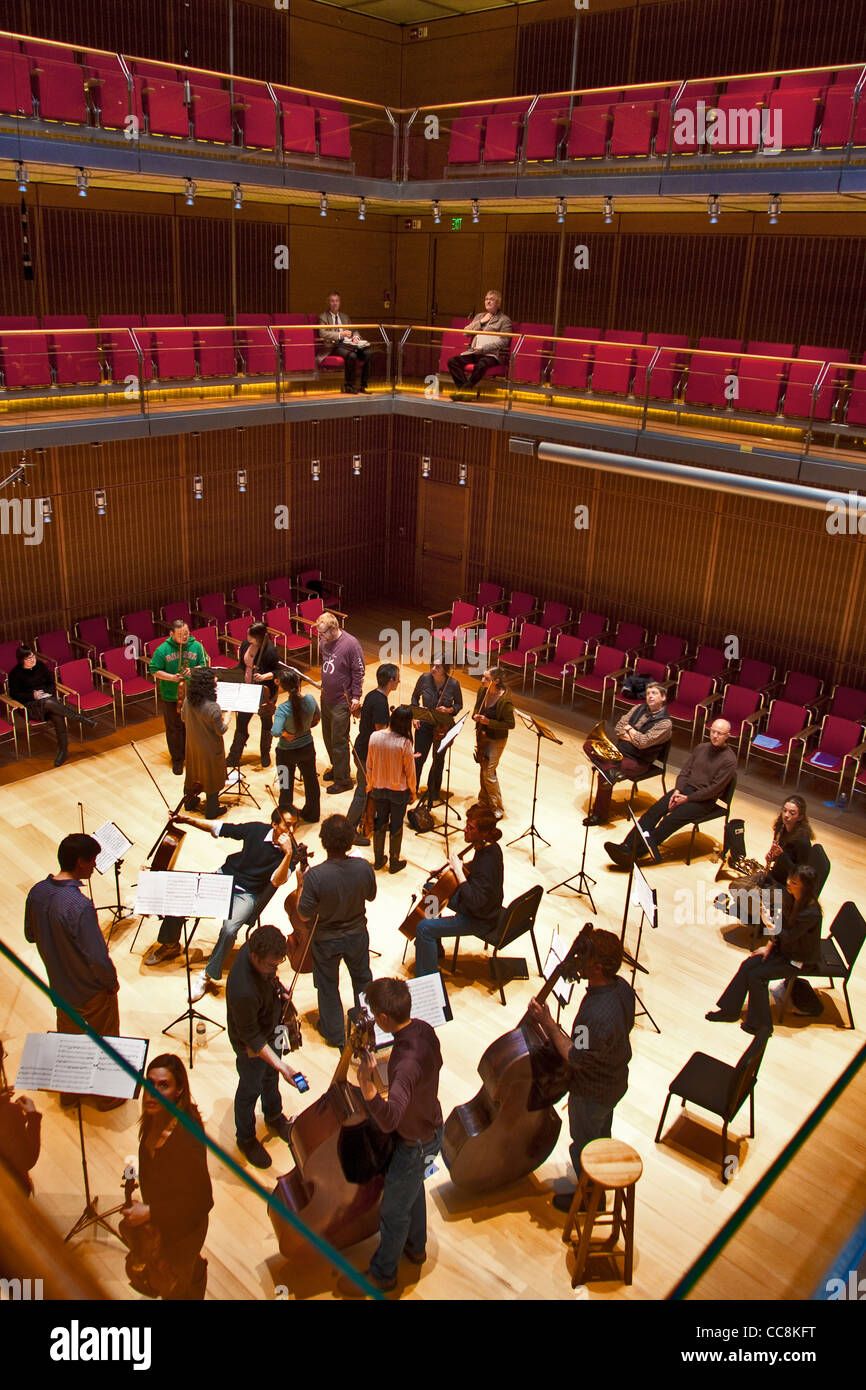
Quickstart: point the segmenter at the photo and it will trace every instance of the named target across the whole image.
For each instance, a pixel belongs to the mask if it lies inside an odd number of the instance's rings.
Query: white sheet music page
[[[101,847],[101,851],[96,860],[96,869],[102,875],[118,861],[122,859],[128,850],[132,847],[132,843],[113,822],[109,821],[102,825],[93,833]]]
[[[632,882],[632,896],[642,909],[651,925],[656,926],[656,909],[654,892],[639,867],[635,864]]]
[[[132,1098],[137,1083],[86,1034],[49,1033],[45,1034],[29,1034],[26,1039],[15,1083],[17,1089],[25,1090],[44,1089],[83,1095],[95,1095]],[[108,1037],[104,1040],[117,1050],[138,1071],[142,1071],[148,1047],[148,1039]]]
[[[546,980],[550,978],[555,969],[562,963],[567,953],[567,948],[563,939],[557,930],[554,934],[544,966],[543,973]],[[573,982],[559,979],[550,992],[564,1007],[569,1004],[573,991]]]
[[[446,1022],[444,986],[440,974],[438,973],[407,980],[412,997],[411,1017],[420,1019],[436,1029]],[[377,1047],[389,1046],[393,1041],[393,1035],[381,1031],[376,1024],[375,1029],[375,1042]],[[365,996],[363,992],[359,996],[359,1003],[370,1012]]]
[[[259,709],[262,697],[263,683],[252,683],[221,681],[216,682],[216,702],[224,712],[233,711],[256,713]]]

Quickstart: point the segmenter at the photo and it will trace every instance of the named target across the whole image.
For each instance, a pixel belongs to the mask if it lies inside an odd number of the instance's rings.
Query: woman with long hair
[[[814,832],[808,818],[806,803],[802,796],[795,794],[785,799],[773,823],[773,840],[763,867],[733,879],[730,884],[731,900],[730,904],[722,894],[715,905],[733,913],[745,924],[760,925],[759,903],[762,889],[783,889],[791,873],[801,865],[808,862]]]
[[[140,1292],[172,1301],[194,1301],[204,1299],[208,1264],[200,1255],[208,1230],[208,1214],[214,1203],[205,1146],[149,1092],[144,1092],[139,1133],[138,1181],[142,1200],[130,1202],[124,1209],[121,1231],[131,1250],[126,1263],[131,1284]],[[164,1053],[150,1061],[145,1074],[159,1093],[201,1127],[200,1113],[192,1100],[186,1068],[177,1056]]]
[[[243,683],[264,686],[258,712],[260,720],[260,756],[262,769],[269,767],[271,762],[271,730],[277,692],[276,675],[279,664],[278,652],[268,633],[267,625],[263,622],[254,622],[249,626],[246,639],[240,646],[238,657],[238,670],[243,671]],[[247,740],[252,713],[237,711],[236,716],[235,731],[227,759],[228,766],[239,766]]]
[[[741,1026],[746,1032],[754,1034],[764,1029],[772,1029],[768,990],[770,980],[791,979],[805,965],[815,965],[820,959],[820,941],[822,911],[817,899],[817,883],[814,869],[806,864],[793,870],[787,881],[781,912],[774,917],[762,908],[762,918],[769,941],[745,960],[718,1001],[716,1010],[706,1015],[708,1021],[737,1021],[744,1002],[748,995],[748,1013]]]
[[[279,677],[280,688],[289,698],[278,705],[271,729],[271,738],[277,741],[276,752],[279,786],[279,809],[293,813],[309,824],[318,822],[320,817],[320,790],[317,776],[315,748],[311,731],[320,721],[320,709],[312,694],[300,695],[301,676],[293,670],[282,671]],[[303,781],[305,800],[303,808],[298,812],[293,804],[295,770],[300,771]]]
[[[411,699],[411,704],[443,715],[455,717],[462,709],[462,693],[459,683],[451,674],[452,667],[441,660],[433,660],[429,670],[418,678]],[[450,726],[447,720],[437,725],[416,720],[414,740],[416,771],[416,781],[419,787],[423,767],[430,750],[434,745],[434,762],[441,737]]]
[[[374,826],[374,869],[384,868],[387,861],[391,875],[406,868],[406,861],[400,858],[405,811],[416,795],[416,780],[414,751],[411,738],[412,730],[411,706],[401,705],[390,714],[388,728],[375,731],[369,737],[366,766],[366,783],[373,796],[376,808]],[[386,862],[384,850],[386,827],[389,831],[389,857]]]
[[[194,668],[190,674],[186,698],[180,711],[186,732],[184,803],[187,810],[197,810],[198,798],[193,786],[199,784],[204,791],[206,799],[205,815],[209,820],[224,815],[228,808],[219,802],[219,793],[226,784],[227,768],[223,739],[228,725],[216,700],[216,676],[211,668]]]
[[[464,835],[467,845],[474,847],[474,854],[467,863],[454,854],[449,860],[458,880],[458,886],[448,903],[455,915],[425,918],[418,925],[415,943],[415,972],[417,976],[435,973],[443,937],[474,935],[486,940],[497,925],[503,902],[504,865],[496,813],[488,807],[476,802],[466,812]]]

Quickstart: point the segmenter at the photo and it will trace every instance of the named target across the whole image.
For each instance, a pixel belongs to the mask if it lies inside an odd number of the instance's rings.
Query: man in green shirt
[[[205,650],[197,640],[191,639],[188,625],[183,619],[176,619],[171,625],[169,637],[157,647],[149,663],[149,674],[157,679],[159,707],[165,724],[167,746],[172,760],[172,772],[177,775],[182,774],[185,754],[185,729],[180,714],[179,686],[189,675],[190,670],[195,667],[206,667],[210,664]]]

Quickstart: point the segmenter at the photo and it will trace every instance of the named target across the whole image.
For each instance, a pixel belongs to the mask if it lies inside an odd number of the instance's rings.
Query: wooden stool
[[[635,1150],[621,1141],[606,1138],[592,1141],[583,1148],[580,1158],[581,1168],[580,1181],[570,1209],[563,1234],[563,1242],[573,1247],[576,1260],[572,1281],[572,1288],[584,1280],[589,1256],[599,1252],[609,1252],[624,1258],[624,1283],[632,1284],[634,1223],[634,1186],[642,1172],[642,1160]],[[601,1199],[606,1191],[614,1192],[612,1211],[599,1211]],[[621,1231],[624,1239],[623,1250],[616,1249]],[[594,1235],[595,1228],[610,1232],[605,1236]]]

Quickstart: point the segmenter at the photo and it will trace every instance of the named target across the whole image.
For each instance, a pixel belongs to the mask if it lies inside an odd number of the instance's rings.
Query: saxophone
[[[587,740],[591,748],[592,754],[599,759],[609,761],[621,761],[623,756],[617,747],[608,737],[605,731],[604,721],[601,720],[594,725],[589,734]]]

